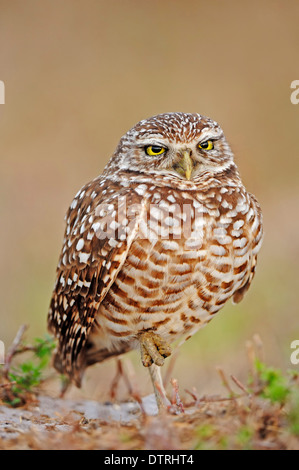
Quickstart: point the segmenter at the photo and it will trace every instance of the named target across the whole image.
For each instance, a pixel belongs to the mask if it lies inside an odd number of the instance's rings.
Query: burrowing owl
[[[260,208],[254,196],[247,192],[242,183],[232,153],[221,128],[215,121],[197,114],[169,113],[142,120],[124,135],[102,174],[86,185],[75,195],[66,216],[66,227],[49,314],[49,328],[59,340],[54,365],[79,385],[86,366],[140,347],[143,365],[152,367],[161,366],[171,351],[169,344],[183,335],[188,338],[209,322],[229,299],[239,302],[249,287],[255,272],[256,261],[262,238],[262,218]]]

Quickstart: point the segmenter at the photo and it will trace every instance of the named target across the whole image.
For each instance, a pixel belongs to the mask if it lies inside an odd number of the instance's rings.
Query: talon
[[[171,354],[171,349],[169,345],[158,335],[152,332],[145,332],[140,336],[141,358],[144,367],[150,367],[153,363],[161,367],[164,363],[164,359]]]

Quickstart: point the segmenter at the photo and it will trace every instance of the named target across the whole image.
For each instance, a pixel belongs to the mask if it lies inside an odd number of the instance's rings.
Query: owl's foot
[[[167,408],[171,405],[167,397],[163,384],[160,367],[164,364],[164,359],[171,354],[171,348],[160,336],[152,332],[145,332],[139,337],[141,352],[141,359],[144,366],[149,368],[149,370],[152,382],[158,407],[158,409]]]
[[[161,367],[164,363],[164,359],[171,354],[171,349],[169,345],[158,335],[152,332],[145,332],[139,338],[141,350],[141,359],[144,367],[148,367],[154,364]]]

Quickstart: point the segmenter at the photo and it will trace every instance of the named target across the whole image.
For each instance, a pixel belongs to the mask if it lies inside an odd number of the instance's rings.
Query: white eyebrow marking
[[[138,145],[139,148],[143,149],[143,148],[151,145],[158,146],[165,148],[165,150],[168,150],[168,146],[165,142],[159,141],[153,137],[154,138],[148,138],[142,142],[140,140],[140,143]]]
[[[220,131],[219,130],[208,128],[203,128],[200,134],[200,136],[198,142],[200,143],[207,140],[211,139],[212,140],[219,140],[223,135],[223,131],[218,132]]]

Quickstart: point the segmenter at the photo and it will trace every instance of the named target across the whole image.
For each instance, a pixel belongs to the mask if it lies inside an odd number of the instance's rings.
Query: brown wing
[[[113,183],[102,176],[87,185],[77,194],[70,207],[66,216],[66,227],[63,247],[57,269],[57,275],[48,316],[48,328],[58,339],[58,346],[55,361],[55,368],[71,376],[79,385],[80,381],[80,353],[83,349],[98,309],[126,259],[128,251],[135,236],[147,201],[135,192],[118,184]]]

